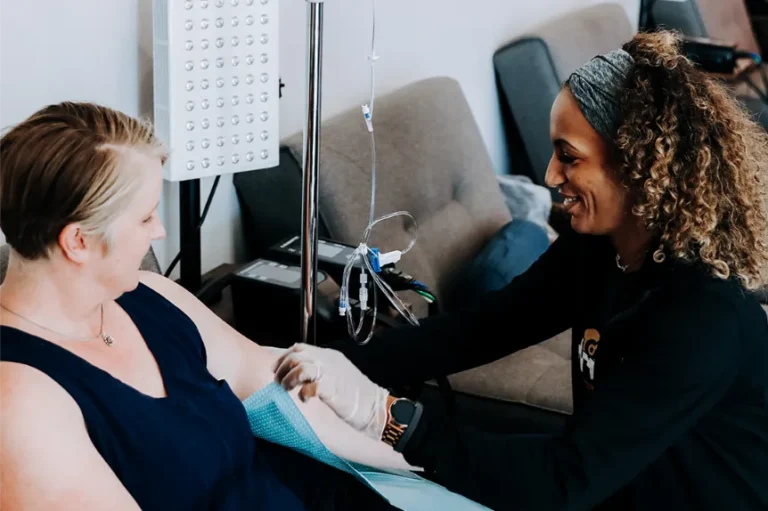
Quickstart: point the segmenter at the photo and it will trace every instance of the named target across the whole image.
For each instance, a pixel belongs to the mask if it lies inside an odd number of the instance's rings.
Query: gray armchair
[[[376,99],[374,119],[376,137],[377,171],[376,215],[402,210],[410,212],[418,222],[418,241],[398,265],[437,292],[438,299],[443,297],[452,275],[501,227],[511,220],[480,133],[459,84],[451,78],[432,78],[415,83]],[[358,105],[323,123],[321,144],[320,209],[328,229],[336,240],[356,245],[368,222],[371,178],[370,137],[366,129]],[[384,250],[403,249],[410,238],[399,218],[378,225],[374,232],[374,242]],[[299,132],[283,142],[298,160],[302,162],[303,136]]]

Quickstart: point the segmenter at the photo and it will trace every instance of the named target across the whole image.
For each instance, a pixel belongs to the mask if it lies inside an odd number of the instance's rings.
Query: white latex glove
[[[288,350],[287,348],[278,348],[278,347],[262,345],[261,347],[276,357],[279,358],[285,354]]]
[[[274,367],[277,381],[288,391],[302,385],[299,395],[303,402],[316,395],[324,402],[342,419],[355,429],[378,441],[381,437],[387,418],[386,406],[388,391],[378,386],[364,375],[341,353],[335,350],[304,344],[296,344],[278,359]]]

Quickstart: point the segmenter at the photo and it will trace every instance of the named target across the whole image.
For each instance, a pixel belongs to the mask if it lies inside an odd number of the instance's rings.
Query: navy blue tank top
[[[155,398],[142,393],[60,346],[12,327],[3,326],[0,359],[34,367],[51,377],[73,397],[82,411],[90,438],[98,451],[143,510],[306,510],[301,498],[278,478],[266,453],[273,449],[252,436],[244,408],[227,383],[216,379],[207,370],[205,349],[197,328],[188,316],[156,292],[140,283],[137,289],[120,297],[117,302],[129,315],[143,336],[159,367],[166,387],[167,398]]]

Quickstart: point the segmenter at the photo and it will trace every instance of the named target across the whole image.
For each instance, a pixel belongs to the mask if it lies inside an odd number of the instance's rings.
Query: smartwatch
[[[402,452],[406,444],[416,427],[421,416],[423,409],[421,403],[402,398],[396,398],[389,405],[388,421],[382,434],[382,441],[393,447],[398,452]]]

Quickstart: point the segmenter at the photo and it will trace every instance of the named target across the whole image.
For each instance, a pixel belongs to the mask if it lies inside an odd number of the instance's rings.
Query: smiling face
[[[564,87],[555,100],[551,111],[550,134],[554,149],[546,174],[546,185],[560,189],[566,211],[571,216],[571,225],[575,231],[584,234],[609,235],[617,233],[631,217],[628,191],[622,184],[618,176],[618,164],[614,161],[609,143],[586,120],[568,86]]]

